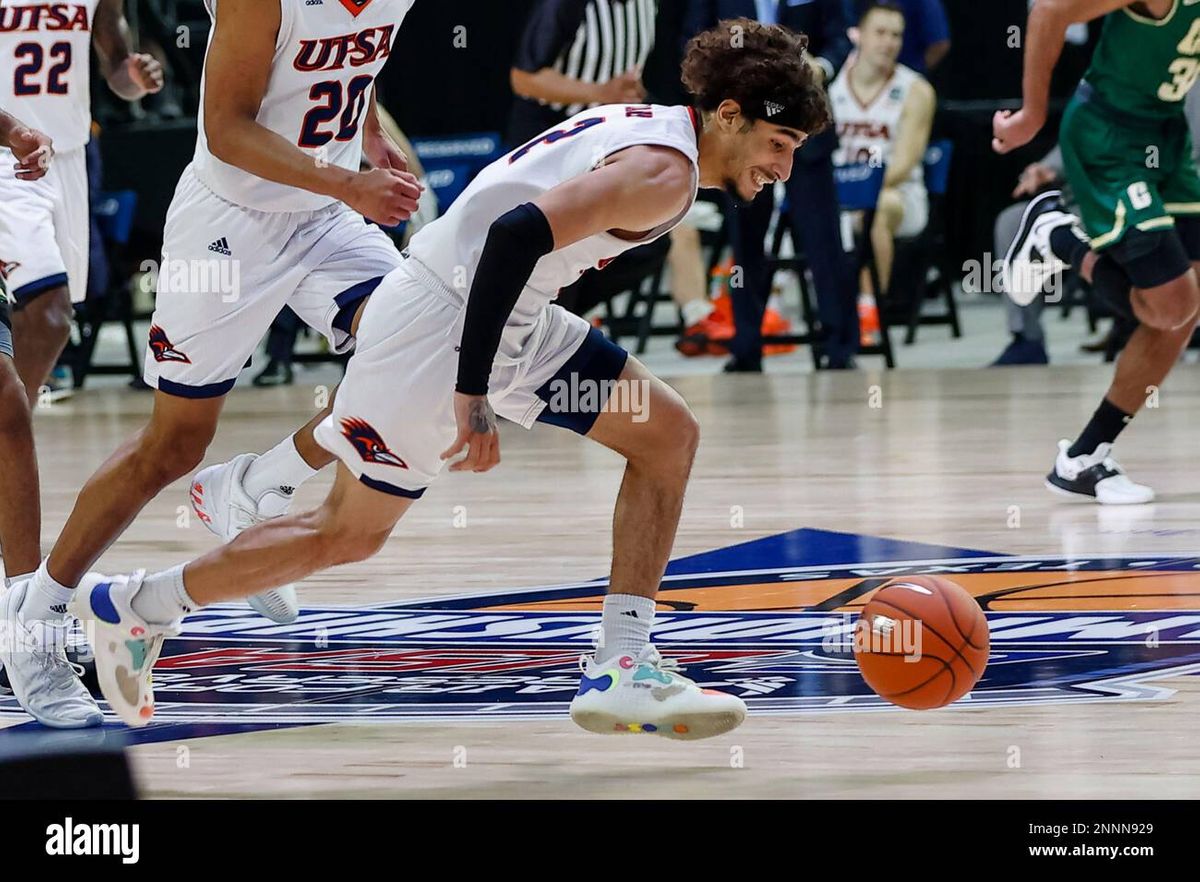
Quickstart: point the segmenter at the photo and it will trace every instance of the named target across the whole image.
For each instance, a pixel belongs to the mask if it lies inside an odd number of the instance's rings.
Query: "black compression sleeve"
[[[553,236],[548,220],[538,207],[531,203],[524,203],[505,214],[491,225],[472,284],[467,303],[458,366],[456,391],[470,395],[485,395],[488,390],[488,382],[504,326],[539,259],[554,250]]]

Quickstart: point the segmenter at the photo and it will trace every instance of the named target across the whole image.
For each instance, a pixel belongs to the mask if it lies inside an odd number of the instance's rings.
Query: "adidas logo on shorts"
[[[222,237],[208,246],[208,250],[225,256],[231,256],[231,252],[226,238]]]

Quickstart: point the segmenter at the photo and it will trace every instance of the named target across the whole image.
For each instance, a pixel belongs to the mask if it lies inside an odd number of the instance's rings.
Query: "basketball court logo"
[[[751,714],[899,712],[864,682],[854,656],[860,613],[877,588],[923,574],[947,576],[972,593],[987,615],[992,647],[987,669],[972,691],[943,713],[963,713],[1017,705],[1166,700],[1172,696],[1171,679],[1200,673],[1200,557],[1082,558],[1015,556],[816,530],[798,530],[672,562],[661,588],[653,636],[660,650],[701,686],[733,693],[745,699]],[[579,656],[590,652],[607,582],[597,579],[572,584],[438,597],[366,607],[309,607],[289,626],[271,623],[240,604],[207,608],[188,618],[183,635],[167,642],[155,671],[157,722],[122,735],[132,742],[167,741],[216,734],[350,721],[390,723],[477,720],[562,720],[580,684]],[[29,721],[11,696],[0,696],[0,724]],[[602,675],[583,685],[594,690],[608,688]]]

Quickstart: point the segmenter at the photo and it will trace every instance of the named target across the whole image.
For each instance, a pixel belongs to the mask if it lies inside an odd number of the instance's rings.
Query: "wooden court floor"
[[[740,729],[721,739],[682,744],[645,737],[598,737],[575,730],[568,718],[443,721],[354,720],[139,744],[130,749],[143,793],[157,797],[937,797],[1194,797],[1200,794],[1200,758],[1193,746],[1200,715],[1200,678],[1178,668],[1162,678],[1142,677],[1157,697],[1141,701],[1028,702],[927,712],[839,710],[836,704],[804,713],[752,715]],[[1011,555],[1126,560],[1200,554],[1200,476],[1195,469],[1200,408],[1200,369],[1186,364],[1125,433],[1117,453],[1132,476],[1160,490],[1154,505],[1111,510],[1059,502],[1041,487],[1058,439],[1076,433],[1105,392],[1107,367],[877,372],[805,375],[685,377],[674,383],[701,419],[703,436],[675,550],[678,559],[804,528]],[[605,575],[610,554],[609,525],[621,471],[618,457],[558,429],[503,426],[503,464],[489,475],[445,475],[403,521],[378,558],[317,576],[301,585],[302,604],[357,606],[575,583]],[[36,416],[47,544],[56,535],[84,479],[149,413],[149,395],[104,388],[43,409]],[[157,498],[97,567],[106,572],[169,566],[209,549],[215,541],[186,509],[186,481]],[[235,390],[207,462],[267,447],[311,414],[318,389]],[[1183,569],[1156,583],[1161,588],[1113,601],[1121,610],[1200,612],[1200,571]],[[1104,611],[1107,593],[1081,591],[989,610],[991,615]],[[755,601],[733,589],[699,593],[699,609],[735,611]],[[324,474],[298,492],[298,505],[312,505],[329,486]],[[1054,679],[1057,661],[1033,662],[1034,675]],[[777,592],[764,609],[803,608]],[[585,598],[566,605],[575,614],[596,607]],[[0,727],[21,724],[20,716],[0,713]]]

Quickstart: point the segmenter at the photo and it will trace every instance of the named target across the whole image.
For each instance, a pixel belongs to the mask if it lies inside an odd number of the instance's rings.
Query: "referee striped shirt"
[[[590,83],[604,83],[633,68],[643,66],[654,44],[657,0],[539,0],[532,11],[521,38],[514,67],[532,73],[549,67],[568,77]],[[567,105],[534,101],[518,97],[514,113],[514,129],[522,121],[531,136],[584,109],[584,104]],[[522,103],[541,107],[540,111],[519,107]]]

